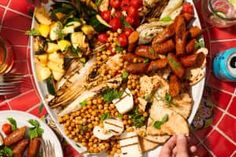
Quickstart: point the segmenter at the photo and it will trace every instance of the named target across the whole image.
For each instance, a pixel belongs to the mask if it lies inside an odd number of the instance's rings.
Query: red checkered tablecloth
[[[210,26],[203,21],[201,21],[204,31],[204,35],[207,47],[210,51],[208,58],[207,79],[203,99],[193,125],[193,130],[191,134],[191,143],[198,146],[198,155],[201,157],[215,156],[220,157],[236,157],[236,83],[225,83],[215,78],[212,72],[212,60],[216,54],[223,50],[234,47],[236,47],[236,26],[225,29],[218,29]],[[40,108],[41,105],[40,98],[35,87],[30,66],[30,58],[29,37],[25,35],[25,31],[30,29],[32,18],[29,13],[32,9],[32,5],[26,0],[0,0],[0,26],[1,36],[10,41],[14,49],[15,57],[14,71],[25,74],[24,80],[20,88],[20,94],[12,98],[0,97],[0,110],[19,110],[31,113],[39,117],[43,117],[46,113],[45,109]],[[77,154],[68,144],[63,144],[65,156],[75,157]],[[201,17],[201,11],[199,1],[195,4]]]

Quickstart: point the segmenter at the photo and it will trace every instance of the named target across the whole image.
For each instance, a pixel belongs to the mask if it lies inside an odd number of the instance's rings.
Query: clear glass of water
[[[202,5],[203,16],[207,22],[216,27],[224,28],[229,27],[236,24],[236,0],[203,0],[201,1]]]
[[[11,46],[7,40],[4,40],[1,36],[0,38],[0,75],[3,74],[8,73],[12,68],[14,64],[14,60],[13,51]]]

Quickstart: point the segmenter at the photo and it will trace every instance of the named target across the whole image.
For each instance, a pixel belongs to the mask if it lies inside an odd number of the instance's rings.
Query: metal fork
[[[55,152],[54,145],[49,141],[51,140],[42,140],[42,153],[43,157],[56,157]]]
[[[23,77],[25,77],[21,74],[17,73],[10,73],[6,74],[0,75],[0,95],[9,95],[18,94],[19,92],[19,86],[22,81],[23,81]]]

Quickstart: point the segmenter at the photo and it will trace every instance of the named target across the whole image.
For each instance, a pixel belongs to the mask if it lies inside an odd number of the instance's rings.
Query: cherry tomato
[[[101,15],[103,19],[107,22],[109,22],[111,18],[111,12],[109,10],[101,12]]]
[[[134,17],[134,18],[138,16],[138,9],[134,8],[136,7],[130,6],[128,9],[128,13],[127,11],[128,16]]]
[[[130,0],[122,0],[121,5],[122,10],[127,11],[128,11],[129,6],[130,4]]]
[[[123,31],[126,36],[129,37],[130,35],[133,31],[133,29],[128,27],[126,27],[126,29],[125,27]]]
[[[120,45],[120,46],[124,47],[128,45],[128,41],[127,36],[123,33],[118,36],[118,41]]]
[[[10,124],[6,123],[2,126],[2,131],[7,135],[9,135],[12,131],[12,126]]]
[[[124,19],[131,25],[133,25],[135,21],[134,17],[130,16],[128,16]]]
[[[137,9],[141,8],[143,4],[143,0],[131,0],[130,3],[130,5],[136,8]]]
[[[110,6],[116,9],[118,9],[121,5],[121,0],[110,0]]]
[[[183,9],[181,10],[185,13],[194,14],[194,12],[192,4],[186,2],[183,4]]]
[[[122,25],[120,20],[121,19],[116,17],[112,19],[109,23],[111,26],[113,31],[117,31],[118,29],[122,27]]]
[[[105,33],[101,34],[98,35],[98,40],[102,43],[106,43],[108,40],[108,35]]]
[[[120,11],[116,11],[115,13],[115,17],[120,18],[123,16],[122,12]]]

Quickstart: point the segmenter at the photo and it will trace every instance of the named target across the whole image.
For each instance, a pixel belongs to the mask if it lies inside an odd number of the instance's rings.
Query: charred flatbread
[[[189,130],[187,122],[181,115],[175,112],[170,109],[162,107],[163,106],[158,105],[158,101],[157,103],[153,104],[150,110],[150,116],[148,120],[147,134],[152,135],[174,135],[183,134],[187,135],[189,134]],[[162,121],[163,117],[166,117],[164,116],[168,116],[168,120],[161,125],[158,129],[154,127],[155,122]]]

